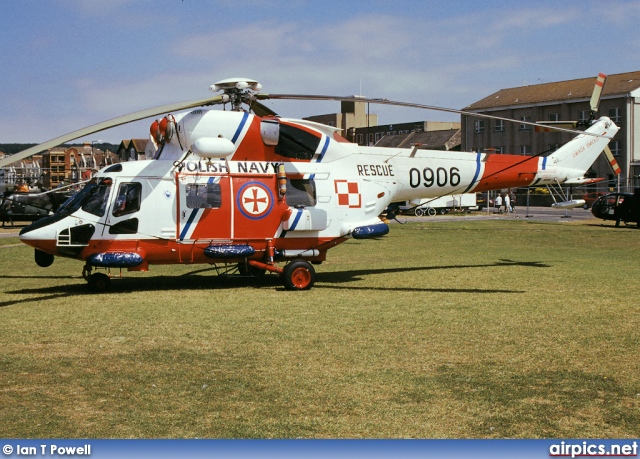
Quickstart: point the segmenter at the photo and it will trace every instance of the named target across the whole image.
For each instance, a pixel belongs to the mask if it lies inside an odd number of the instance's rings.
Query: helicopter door
[[[229,177],[211,176],[194,176],[188,175],[179,177],[179,202],[177,224],[177,234],[180,242],[195,242],[199,240],[229,240],[231,236],[231,209],[229,183]]]
[[[115,193],[113,205],[107,215],[105,230],[112,235],[132,235],[138,233],[139,219],[139,212],[141,207],[142,197],[142,183],[135,181],[119,181],[115,189]]]
[[[245,240],[274,238],[282,221],[282,213],[289,208],[278,196],[276,189],[276,175],[266,175],[262,176],[254,175],[252,176],[237,176],[233,178],[234,204],[234,238]]]

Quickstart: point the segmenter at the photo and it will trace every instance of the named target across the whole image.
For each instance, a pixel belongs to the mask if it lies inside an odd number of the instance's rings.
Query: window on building
[[[527,124],[520,124],[520,129],[521,131],[526,130],[531,130],[531,125]],[[531,122],[531,116],[521,116],[520,119],[520,121],[528,123]]]
[[[579,121],[586,121],[590,119],[591,111],[589,110],[581,110],[579,116]]]
[[[609,143],[609,147],[611,151],[614,156],[620,156],[622,153],[621,142],[619,141],[612,141]]]
[[[622,110],[619,108],[611,108],[613,109],[609,109],[608,114],[609,118],[615,123],[619,126],[622,121]]]
[[[560,121],[560,114],[558,113],[551,113],[550,115],[549,113],[548,121],[550,121],[555,122]]]
[[[484,120],[476,120],[474,123],[474,131],[476,134],[483,133],[485,128]]]
[[[505,128],[505,121],[503,120],[496,120],[495,123],[494,131],[497,132],[504,132]]]
[[[529,145],[524,145],[520,146],[520,154],[523,155],[531,155],[532,151],[531,146]]]
[[[361,145],[362,145],[364,141],[364,137],[363,134],[357,134],[356,137],[356,142]]]

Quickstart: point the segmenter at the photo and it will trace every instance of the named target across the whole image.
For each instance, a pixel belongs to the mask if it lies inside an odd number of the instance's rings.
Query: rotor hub
[[[223,91],[224,95],[227,99],[222,101],[225,103],[229,102],[232,104],[233,110],[238,111],[242,110],[241,106],[243,103],[250,104],[254,99],[254,93],[261,90],[262,86],[258,81],[244,78],[232,78],[228,79],[222,80],[209,87],[211,91],[216,92]]]

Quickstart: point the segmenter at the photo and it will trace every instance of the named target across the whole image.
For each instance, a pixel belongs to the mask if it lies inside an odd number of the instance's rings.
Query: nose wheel
[[[315,281],[315,271],[312,265],[308,262],[304,260],[294,260],[284,267],[282,274],[283,283],[288,290],[307,290],[311,289]]]
[[[111,281],[110,277],[106,274],[97,272],[92,274],[91,275],[92,267],[88,265],[83,268],[83,277],[87,282],[90,290],[95,293],[99,293],[107,291],[110,287]]]

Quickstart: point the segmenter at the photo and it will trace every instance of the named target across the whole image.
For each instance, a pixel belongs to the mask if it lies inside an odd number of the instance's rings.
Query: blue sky
[[[173,102],[208,97],[210,84],[231,77],[248,77],[262,82],[264,92],[345,95],[357,94],[459,109],[502,88],[547,82],[640,70],[640,1],[486,1],[425,0],[401,1],[275,0],[1,0],[0,5],[0,55],[3,61],[0,76],[0,142],[40,142],[125,113]],[[285,117],[299,117],[340,111],[338,102],[273,101],[266,104]],[[452,119],[450,114],[376,106],[380,124],[431,119]],[[147,137],[150,120],[96,134],[84,139],[118,142],[123,138]]]

